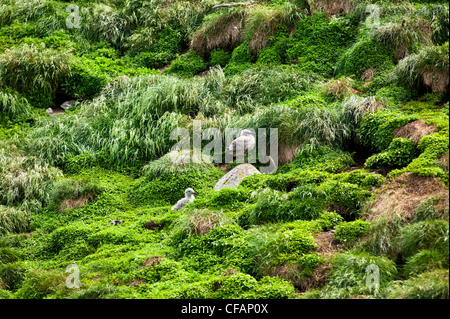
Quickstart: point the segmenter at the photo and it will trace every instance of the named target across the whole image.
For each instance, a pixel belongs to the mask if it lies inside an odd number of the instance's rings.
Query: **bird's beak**
[[[193,193],[194,195],[198,195],[198,193],[194,191]]]

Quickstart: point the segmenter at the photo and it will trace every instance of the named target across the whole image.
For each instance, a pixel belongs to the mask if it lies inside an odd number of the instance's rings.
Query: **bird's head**
[[[198,195],[199,194],[192,189],[193,188],[189,188],[185,190],[185,195],[188,196],[194,195]]]
[[[247,129],[246,129],[241,132],[241,136],[254,136],[255,134],[255,133]]]

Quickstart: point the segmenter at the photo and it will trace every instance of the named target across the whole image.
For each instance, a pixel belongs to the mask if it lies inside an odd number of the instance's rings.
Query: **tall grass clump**
[[[422,48],[417,54],[413,54],[400,61],[393,73],[394,78],[400,83],[403,83],[412,88],[420,89],[422,87],[430,88],[434,92],[447,92],[449,81],[449,46],[448,41],[441,46],[433,45]]]
[[[30,157],[11,156],[6,153],[4,149],[0,149],[0,204],[11,206],[13,205],[25,210],[36,210],[47,204],[49,199],[49,192],[55,179],[61,176],[61,171],[46,164],[43,164],[34,158]]]
[[[69,64],[70,54],[67,52],[59,52],[53,49],[39,48],[34,45],[26,45],[9,49],[0,56],[0,75],[3,84],[18,90],[20,92],[31,91],[39,89],[49,93],[54,93],[58,86],[63,76],[69,72]]]
[[[187,212],[180,217],[175,223],[171,231],[170,240],[174,243],[178,243],[183,240],[191,236],[197,235],[200,236],[204,236],[214,228],[223,226],[229,224],[230,220],[221,211],[217,212],[206,209],[195,209]]]
[[[433,42],[437,45],[441,45],[446,42],[449,38],[449,3],[439,3],[435,4],[433,3],[429,3],[419,8],[419,15],[425,19],[431,22],[432,32],[433,38],[432,36]]]
[[[24,45],[7,50],[0,56],[0,81],[4,87],[9,87],[21,93],[25,93],[32,98],[31,102],[38,103],[54,96],[63,79],[70,71],[70,52],[66,51],[58,51],[54,49],[50,49],[24,44]]]
[[[239,109],[239,105],[244,105],[248,102],[255,104],[267,105],[271,103],[278,103],[287,100],[292,99],[300,94],[305,92],[312,88],[313,86],[320,78],[319,76],[305,72],[300,71],[290,66],[265,66],[261,65],[249,69],[229,79],[228,84],[220,94],[221,99],[223,99],[224,103],[234,109]]]
[[[103,40],[107,41],[116,47],[120,48],[129,30],[129,22],[123,15],[121,11],[110,5],[101,3],[93,3],[88,6],[81,8],[80,12],[83,18],[83,22],[81,24],[83,35],[90,41],[95,42]]]
[[[222,49],[230,52],[237,47],[243,42],[244,38],[242,31],[245,25],[245,18],[246,12],[240,8],[236,9],[211,14],[206,16],[202,25],[192,36],[191,43],[191,48],[204,57],[208,57],[211,51],[217,49]]]
[[[298,11],[296,6],[289,2],[285,2],[280,5],[276,5],[267,7],[263,6],[253,8],[249,10],[245,18],[245,38],[251,50],[253,55],[255,55],[269,44],[273,35],[275,35],[276,31],[282,28],[289,30],[293,28],[295,22],[304,17],[302,13]]]
[[[28,100],[15,91],[9,90],[0,90],[0,113],[6,115],[12,119],[22,118],[26,118],[31,112],[31,107]]]
[[[19,210],[15,208],[6,206],[0,205],[0,235],[4,235],[10,233],[18,233],[26,231],[28,229],[29,221],[29,213],[25,211]]]
[[[400,248],[400,252],[405,258],[413,255],[419,251],[424,249],[433,250],[444,253],[448,259],[449,243],[449,226],[448,221],[438,220],[432,220],[428,221],[422,221],[411,224],[402,228],[399,233],[398,237],[396,239]]]
[[[376,30],[375,36],[381,43],[387,47],[391,47],[394,51],[394,58],[398,61],[409,55],[410,50],[412,45],[418,45],[419,43],[423,45],[430,45],[432,42],[432,34],[431,23],[426,20],[414,18],[414,19],[409,18],[404,20],[401,22],[389,22],[382,25]]]
[[[170,134],[176,127],[189,127],[191,118],[209,116],[205,120],[216,125],[226,126],[228,117],[251,112],[259,105],[268,105],[307,90],[315,81],[316,77],[299,73],[289,67],[271,69],[266,67],[261,67],[230,79],[225,78],[221,69],[214,69],[205,77],[190,79],[183,79],[167,76],[149,76],[116,79],[107,86],[99,97],[90,102],[82,103],[77,112],[55,119],[40,119],[39,125],[30,133],[29,150],[41,159],[53,164],[60,163],[66,155],[76,156],[84,152],[104,152],[108,163],[119,162],[138,165],[164,155],[175,142],[170,140]]]
[[[150,178],[155,178],[167,174],[175,174],[181,171],[188,173],[191,172],[202,171],[206,171],[214,168],[210,157],[195,150],[185,150],[181,151],[172,151],[166,154],[157,160],[150,162],[143,167],[143,171],[146,176]]]

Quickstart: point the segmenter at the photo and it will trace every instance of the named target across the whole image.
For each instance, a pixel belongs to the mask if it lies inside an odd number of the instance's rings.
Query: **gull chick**
[[[183,207],[189,203],[193,202],[195,198],[193,195],[197,195],[199,194],[192,189],[193,188],[189,188],[185,190],[185,198],[182,199],[177,202],[172,208],[172,210],[178,211],[182,209]]]

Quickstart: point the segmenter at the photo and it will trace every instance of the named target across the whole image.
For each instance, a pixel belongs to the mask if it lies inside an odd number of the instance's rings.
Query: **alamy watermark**
[[[78,6],[74,4],[69,4],[66,8],[65,13],[70,13],[68,17],[66,19],[66,27],[70,29],[75,28],[80,28],[80,19],[81,21],[79,6]]]
[[[366,282],[366,287],[370,289],[371,290],[377,290],[380,286],[380,272],[379,267],[375,264],[371,264],[366,267],[366,275],[367,273]]]
[[[369,14],[365,21],[366,26],[369,28],[378,28],[380,25],[380,9],[379,5],[371,4],[366,7],[365,13],[369,13]]]
[[[181,164],[194,163],[200,163],[204,162],[217,164],[237,162],[238,163],[244,163],[247,154],[247,163],[253,164],[258,162],[263,165],[260,166],[260,171],[265,174],[270,174],[276,172],[278,165],[278,128],[259,128],[256,130],[252,128],[245,129],[239,128],[226,128],[224,132],[216,128],[210,128],[202,129],[201,121],[194,121],[193,126],[192,139],[189,131],[185,128],[177,128],[170,133],[170,140],[178,142],[172,147],[171,152],[178,151],[180,155],[172,159],[175,163]],[[191,149],[191,145],[193,150],[201,153],[201,156],[185,156]],[[210,141],[208,144],[202,147],[203,141]]]
[[[71,264],[66,267],[65,273],[69,273],[69,274],[65,282],[66,287],[70,289],[75,289],[80,288],[80,272],[79,267],[75,264]]]

